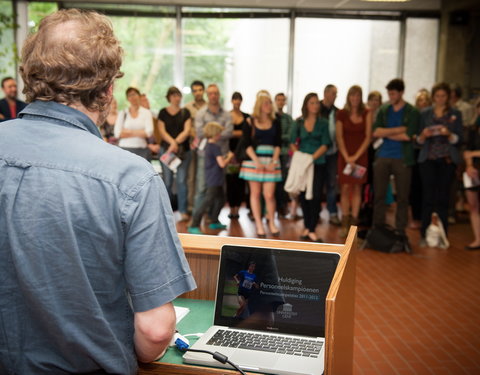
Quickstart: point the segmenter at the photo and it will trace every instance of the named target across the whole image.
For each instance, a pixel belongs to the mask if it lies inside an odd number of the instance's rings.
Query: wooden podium
[[[351,227],[344,245],[247,238],[181,234],[179,236],[197,284],[197,289],[181,297],[208,300],[215,300],[215,295],[220,249],[224,244],[305,250],[312,251],[337,252],[341,256],[328,293],[326,299],[325,358],[325,375],[347,375],[352,373],[353,369],[354,306],[355,286],[355,256],[357,227]],[[156,374],[237,374],[237,372],[224,369],[166,363],[152,363],[148,364],[140,364],[139,375]]]

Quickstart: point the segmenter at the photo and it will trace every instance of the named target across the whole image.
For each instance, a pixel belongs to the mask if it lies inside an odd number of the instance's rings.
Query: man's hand
[[[138,360],[145,363],[151,362],[160,357],[164,354],[173,336],[175,330],[176,320],[175,310],[170,302],[164,305],[144,312],[137,312],[134,319],[135,331],[134,338],[135,348]]]

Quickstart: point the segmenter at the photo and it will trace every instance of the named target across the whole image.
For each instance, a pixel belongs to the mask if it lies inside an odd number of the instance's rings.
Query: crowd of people
[[[191,85],[195,100],[181,108],[181,92],[173,87],[166,92],[169,105],[158,113],[151,111],[147,97],[134,87],[126,91],[129,107],[119,111],[112,101],[114,82],[122,77],[122,48],[107,17],[92,11],[64,8],[45,17],[22,45],[20,72],[28,105],[18,100],[16,80],[8,76],[0,82],[5,95],[0,104],[0,297],[2,341],[9,344],[0,346],[0,373],[31,374],[111,373],[132,375],[138,373],[138,361],[148,363],[162,357],[174,338],[176,317],[172,301],[197,287],[175,227],[172,205],[176,206],[186,221],[193,214],[189,232],[200,233],[202,215],[207,214],[211,229],[222,229],[217,215],[225,199],[230,203],[230,219],[235,220],[244,201],[249,204],[259,237],[279,235],[274,218],[302,205],[305,228],[300,238],[319,242],[315,230],[322,200],[326,200],[331,223],[345,225],[363,220],[360,205],[370,202],[373,206],[373,225],[384,225],[386,205],[395,194],[397,202],[396,225],[401,232],[406,228],[408,205],[420,205],[419,223],[428,243],[427,224],[435,214],[448,231],[448,216],[460,185],[454,176],[465,166],[465,185],[475,240],[466,247],[470,250],[480,249],[480,227],[477,162],[480,158],[480,105],[476,104],[476,121],[469,105],[461,100],[461,90],[439,82],[430,92],[420,92],[415,107],[403,101],[404,82],[396,78],[387,84],[389,102],[382,106],[380,93],[369,93],[367,105],[363,103],[361,87],[350,88],[344,110],[335,108],[336,87],[328,84],[321,101],[315,92],[305,96],[300,117],[295,121],[283,111],[287,97],[259,91],[252,115],[241,112],[241,94],[232,95],[232,112],[221,108],[219,87],[212,83],[206,88],[207,100],[203,98],[205,86],[198,80]],[[157,171],[145,159],[159,158],[163,166],[163,183]],[[247,270],[234,276],[237,281],[254,272],[255,264],[249,264]],[[241,297],[237,316],[246,305]],[[340,195],[341,210],[337,210],[338,183]],[[422,189],[410,188],[420,181]],[[393,174],[395,189],[390,187]],[[416,172],[421,178],[410,178]]]
[[[211,84],[206,87],[202,81],[196,80],[190,85],[194,100],[182,106],[182,92],[172,85],[165,94],[169,105],[158,112],[152,111],[147,96],[132,86],[125,91],[129,107],[119,112],[115,101],[109,114],[99,129],[105,140],[149,160],[160,159],[163,179],[173,208],[179,210],[181,221],[189,221],[188,232],[200,235],[203,216],[210,229],[224,230],[227,226],[219,221],[219,212],[227,201],[230,211],[228,218],[238,220],[241,204],[247,205],[258,237],[279,236],[280,232],[275,223],[275,217],[298,219],[303,217],[304,229],[298,239],[309,241],[323,241],[315,234],[323,201],[328,211],[330,224],[341,226],[341,235],[345,237],[350,225],[384,226],[387,207],[395,200],[395,230],[404,234],[410,219],[410,226],[421,230],[421,246],[427,246],[427,229],[432,223],[432,215],[438,217],[443,231],[448,235],[448,226],[455,222],[455,207],[468,202],[474,238],[466,249],[480,249],[480,219],[477,189],[478,172],[474,167],[478,149],[479,109],[462,100],[461,87],[437,83],[431,90],[420,89],[413,105],[404,100],[404,81],[394,78],[386,86],[389,101],[383,105],[381,92],[371,91],[364,103],[362,87],[354,85],[348,91],[344,108],[336,108],[337,89],[332,83],[326,86],[321,100],[315,92],[305,95],[300,116],[295,120],[284,111],[287,98],[282,92],[273,96],[265,90],[258,91],[252,113],[248,114],[241,109],[243,98],[241,93],[234,92],[231,99],[232,108],[229,112],[221,106],[219,85]],[[1,114],[6,118],[23,109],[24,103],[16,99],[16,83],[9,77],[1,82],[7,98],[0,102]],[[464,189],[462,175],[463,171],[476,185]],[[172,165],[172,157],[179,161]]]

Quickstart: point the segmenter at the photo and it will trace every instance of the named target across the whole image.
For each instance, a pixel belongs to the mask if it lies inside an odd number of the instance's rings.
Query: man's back
[[[102,369],[110,373],[132,374],[137,371],[133,340],[133,312],[149,310],[172,300],[177,295],[192,286],[188,266],[182,256],[178,238],[161,235],[175,232],[167,195],[159,178],[144,160],[102,141],[93,123],[83,113],[54,102],[35,102],[26,109],[23,118],[0,124],[0,302],[0,373],[84,373]]]

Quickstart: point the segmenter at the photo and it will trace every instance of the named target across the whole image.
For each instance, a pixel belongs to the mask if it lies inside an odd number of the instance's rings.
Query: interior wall
[[[464,98],[468,99],[473,97],[474,93],[480,93],[480,52],[479,54],[480,28],[479,24],[480,14],[480,2],[477,0],[443,0],[440,26],[439,45],[439,53],[437,75],[437,81],[443,81],[460,84],[464,90]],[[463,24],[452,24],[451,19],[452,12],[463,10],[467,12],[467,21]]]
[[[480,12],[473,17],[472,21],[472,25],[475,25],[474,30],[468,50],[470,54],[470,72],[471,90],[471,94],[480,97]]]

